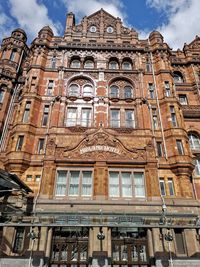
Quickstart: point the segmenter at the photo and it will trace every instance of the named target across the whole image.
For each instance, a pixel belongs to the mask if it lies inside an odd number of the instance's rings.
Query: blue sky
[[[28,42],[30,43],[36,37],[38,32],[43,26],[48,25],[52,27],[55,35],[63,35],[64,31],[66,17],[66,13],[72,11],[76,15],[76,24],[81,20],[83,16],[91,14],[101,8],[103,8],[114,16],[122,18],[123,22],[126,26],[135,28],[139,33],[139,39],[147,38],[150,32],[154,30],[159,30],[164,37],[164,40],[174,49],[178,48],[182,49],[184,42],[189,43],[194,39],[196,35],[200,35],[200,0],[23,0],[0,0],[0,39],[9,35],[13,29],[19,27],[25,30],[28,36]]]

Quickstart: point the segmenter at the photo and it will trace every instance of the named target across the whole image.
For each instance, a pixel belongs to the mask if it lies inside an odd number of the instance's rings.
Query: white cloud
[[[27,32],[31,39],[36,37],[39,30],[43,27],[47,25],[49,25],[52,29],[56,36],[61,28],[61,26],[59,22],[54,23],[48,16],[48,10],[46,6],[40,1],[40,3],[36,0],[29,0],[23,1],[23,5],[21,0],[9,0],[10,8],[10,13],[12,17],[16,19],[20,27],[24,29]]]
[[[124,20],[126,19],[126,15],[122,10],[124,6],[122,2],[119,1],[121,0],[109,0],[111,1],[103,0],[89,0],[85,1],[81,0],[62,0],[63,2],[66,6],[69,12],[71,12],[75,13],[76,17],[80,20],[83,16],[92,14],[102,8],[111,14],[116,17],[120,17],[123,21]]]
[[[4,13],[3,8],[0,4],[0,30],[1,36],[0,36],[2,39],[10,35],[11,31],[13,30],[15,24],[14,24],[13,20]]]
[[[200,0],[147,0],[147,2],[151,7],[155,8],[159,11],[164,12],[167,16],[167,22],[160,26],[157,30],[161,32],[164,37],[165,41],[173,48],[182,48],[185,42],[190,43],[194,39],[196,35],[200,34],[200,11],[199,13],[200,7]]]

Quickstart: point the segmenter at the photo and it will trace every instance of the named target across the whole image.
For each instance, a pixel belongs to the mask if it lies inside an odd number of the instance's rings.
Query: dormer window
[[[70,64],[71,68],[80,68],[81,65],[79,60],[77,59],[71,61],[71,66]]]

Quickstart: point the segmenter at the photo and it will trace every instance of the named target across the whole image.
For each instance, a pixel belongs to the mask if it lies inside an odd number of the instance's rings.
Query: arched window
[[[132,70],[132,64],[128,61],[124,61],[122,64],[122,69],[127,70]]]
[[[81,65],[79,60],[77,59],[75,59],[71,61],[70,67],[73,68],[80,68]]]
[[[110,61],[109,64],[109,69],[114,69],[112,70],[116,69],[119,69],[119,66],[117,61]]]
[[[83,88],[83,97],[92,97],[93,95],[93,87],[90,85],[85,85]]]
[[[200,140],[198,136],[194,134],[189,134],[189,140],[190,148],[194,150],[200,150]]]
[[[69,88],[69,96],[74,96],[78,97],[79,95],[79,86],[76,84],[71,84]]]
[[[175,71],[173,75],[174,83],[183,83],[184,82],[183,78],[183,74],[182,76],[181,72],[177,71],[176,72]]]
[[[119,89],[116,85],[112,85],[110,88],[110,97],[113,98],[118,98],[119,96]]]
[[[132,98],[133,96],[133,90],[131,86],[125,86],[124,89],[124,98]]]
[[[94,68],[94,62],[91,60],[86,60],[84,64],[84,68],[90,69]]]

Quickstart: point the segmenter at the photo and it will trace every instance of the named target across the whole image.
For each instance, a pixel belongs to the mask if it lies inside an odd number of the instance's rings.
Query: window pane
[[[134,178],[135,192],[135,196],[138,197],[145,197],[145,191],[144,182],[144,178],[143,173],[134,173]]]
[[[79,181],[80,171],[70,171],[69,174],[69,195],[79,195]]]
[[[200,159],[198,158],[196,159],[195,160],[195,175],[200,176]]]
[[[119,197],[119,173],[117,172],[109,172],[109,194],[110,196]]]
[[[183,145],[181,140],[177,140],[176,142],[179,156],[180,155],[183,155],[184,154]]]
[[[68,108],[67,113],[67,119],[66,126],[74,126],[76,125],[77,117],[77,108]]]
[[[91,109],[87,108],[83,108],[82,111],[81,125],[85,127],[90,127],[91,125],[91,113],[92,115]]]
[[[93,93],[93,87],[90,85],[86,85],[85,87],[84,85],[83,92],[83,96],[86,97],[92,97]]]
[[[118,110],[113,110],[115,109],[111,110],[111,122],[110,120],[111,127],[117,128],[120,127],[120,111]]]
[[[24,138],[24,136],[19,136],[18,139],[16,149],[17,151],[21,151],[22,149]]]
[[[174,190],[173,179],[172,178],[168,178],[168,183],[169,191],[169,195],[172,196],[174,195]]]
[[[162,196],[165,196],[166,194],[165,190],[165,186],[164,179],[159,179],[160,187],[160,191]]]
[[[122,196],[125,197],[131,197],[132,195],[132,186],[131,173],[129,172],[122,172],[121,175],[122,191]]]
[[[132,92],[132,87],[128,86],[125,86],[124,91],[124,96],[125,98],[129,98],[133,97]]]
[[[57,176],[56,186],[56,190],[55,195],[59,195],[64,196],[66,194],[66,190],[67,176],[67,172],[63,171],[58,171]]]
[[[91,196],[92,192],[92,172],[90,171],[83,171],[82,174],[82,195],[85,196]]]
[[[117,98],[119,95],[119,88],[116,86],[114,85],[110,87],[110,97],[115,98]]]
[[[135,128],[135,124],[134,111],[132,110],[125,110],[125,126],[129,128]]]
[[[76,84],[72,84],[71,86],[70,84],[69,91],[69,95],[72,96],[79,96],[79,86]]]

